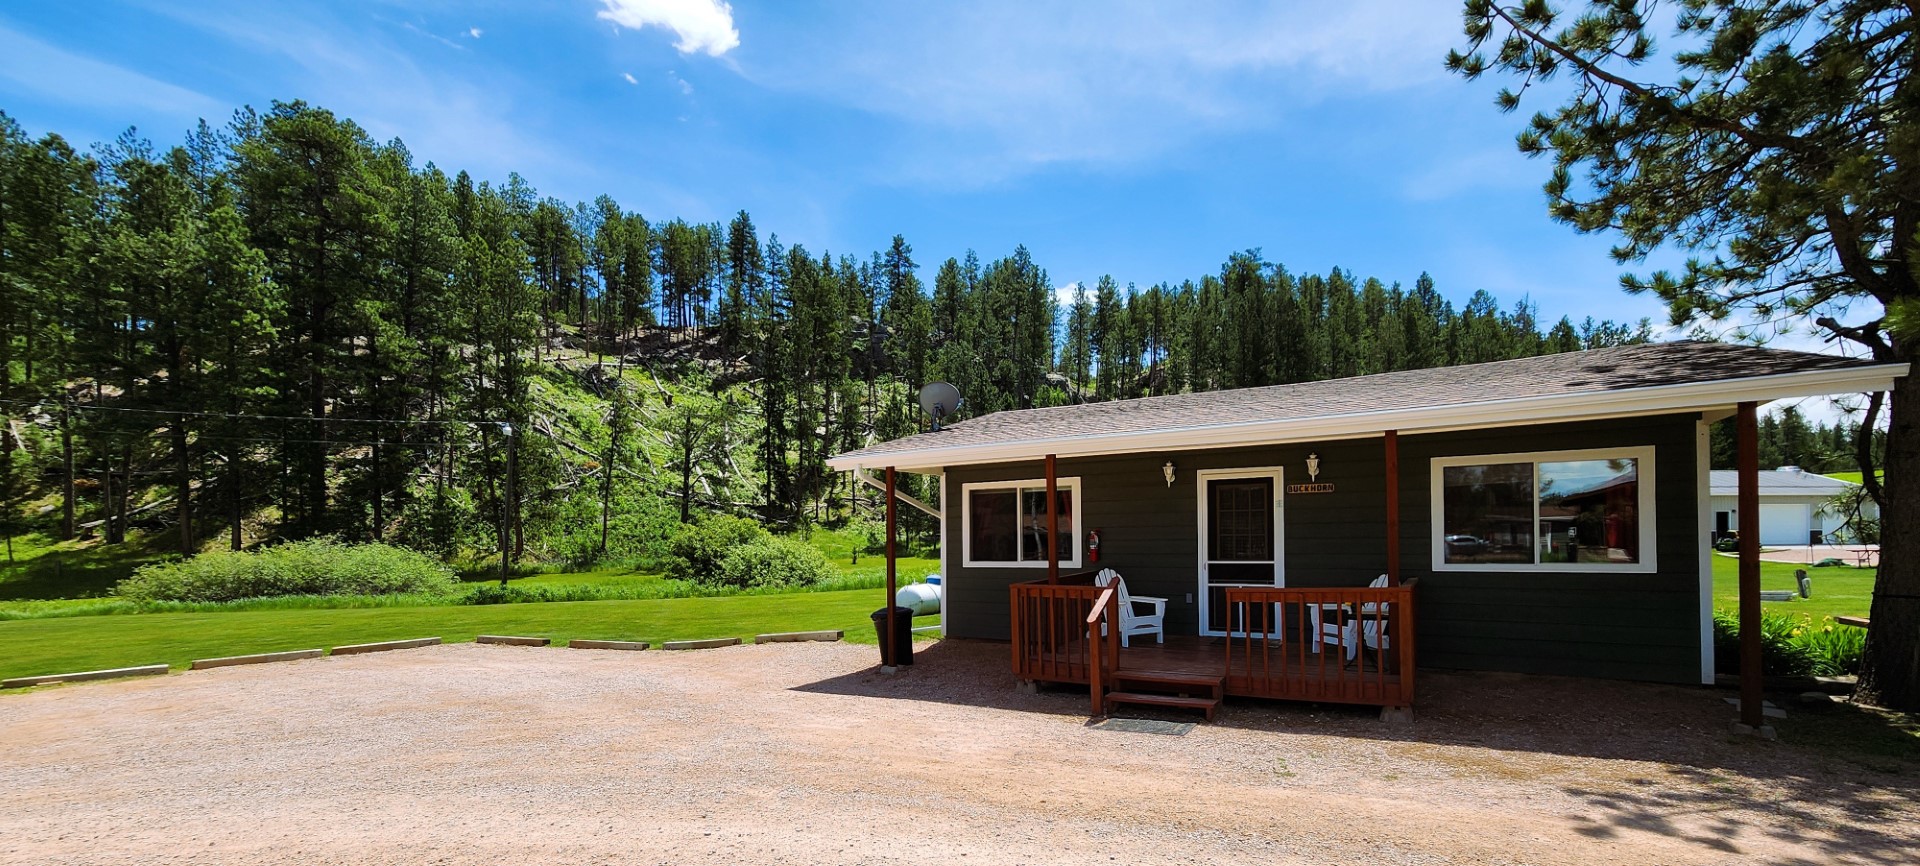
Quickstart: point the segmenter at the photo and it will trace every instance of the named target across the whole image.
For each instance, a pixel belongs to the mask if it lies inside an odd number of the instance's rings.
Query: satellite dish
[[[933,419],[933,431],[940,430],[943,417],[955,411],[964,401],[956,386],[943,382],[935,382],[922,387],[919,391],[919,403],[924,412]]]

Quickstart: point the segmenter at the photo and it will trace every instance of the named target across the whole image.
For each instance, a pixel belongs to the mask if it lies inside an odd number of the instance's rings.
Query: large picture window
[[[1433,561],[1435,570],[1526,571],[1653,571],[1653,449],[1637,448],[1442,458],[1433,461]]]
[[[964,564],[968,567],[1045,567],[1047,563],[1047,505],[1045,481],[987,482],[962,485]],[[1061,566],[1075,569],[1080,565],[1079,520],[1078,478],[1056,478],[1057,542]]]

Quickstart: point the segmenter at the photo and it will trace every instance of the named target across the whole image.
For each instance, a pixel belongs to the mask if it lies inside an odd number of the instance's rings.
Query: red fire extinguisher
[[[1095,563],[1099,562],[1100,540],[1100,530],[1094,529],[1088,532],[1087,546],[1089,555],[1089,561]]]

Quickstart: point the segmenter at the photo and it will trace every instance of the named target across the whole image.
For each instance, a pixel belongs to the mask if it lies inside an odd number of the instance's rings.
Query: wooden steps
[[[1113,673],[1112,682],[1116,690],[1106,694],[1107,705],[1126,704],[1169,707],[1202,711],[1207,722],[1213,720],[1224,696],[1223,676],[1172,671],[1120,670]]]

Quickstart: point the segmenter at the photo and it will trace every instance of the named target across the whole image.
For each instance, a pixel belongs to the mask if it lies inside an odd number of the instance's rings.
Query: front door
[[[1199,595],[1200,633],[1207,635],[1244,634],[1244,625],[1235,621],[1225,602],[1225,588],[1236,586],[1284,587],[1284,564],[1282,526],[1282,469],[1276,468],[1238,470],[1210,470],[1197,473],[1199,489]]]

